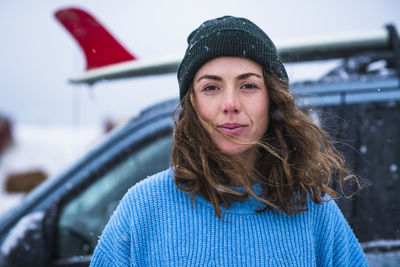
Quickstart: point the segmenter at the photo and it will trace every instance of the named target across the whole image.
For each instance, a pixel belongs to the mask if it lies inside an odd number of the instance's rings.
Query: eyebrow
[[[200,80],[205,79],[209,79],[218,81],[222,81],[222,78],[218,76],[214,75],[203,75],[205,76],[201,76],[197,81],[197,84]]]
[[[255,76],[259,78],[262,78],[261,75],[254,73],[244,73],[246,74],[242,74],[237,77],[238,80],[240,80],[248,78],[252,76]]]
[[[209,79],[218,81],[222,81],[222,78],[220,76],[212,75],[205,75],[203,76],[202,76],[197,80],[197,84],[200,80],[205,79]],[[239,75],[237,78],[237,80],[242,80],[248,78],[252,76],[255,76],[259,78],[262,78],[262,76],[258,74],[254,73],[246,73]]]

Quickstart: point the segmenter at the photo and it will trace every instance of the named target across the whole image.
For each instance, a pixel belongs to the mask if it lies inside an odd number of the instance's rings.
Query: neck
[[[241,163],[244,168],[246,173],[250,174],[254,173],[254,168],[256,160],[257,154],[254,148],[245,151],[240,154],[236,155],[234,155],[235,160],[236,160]],[[243,187],[243,184],[241,178],[237,176],[235,177],[231,177],[231,179],[230,186],[239,187]]]

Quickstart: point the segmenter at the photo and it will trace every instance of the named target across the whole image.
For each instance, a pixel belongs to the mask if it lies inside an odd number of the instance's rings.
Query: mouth
[[[246,130],[248,126],[243,124],[235,123],[223,123],[225,124],[218,125],[217,128],[226,134],[231,135],[239,135],[244,131]]]

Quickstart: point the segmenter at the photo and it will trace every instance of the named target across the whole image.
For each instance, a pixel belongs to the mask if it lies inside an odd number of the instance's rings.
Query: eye
[[[202,91],[209,92],[215,91],[218,90],[218,87],[214,85],[207,85],[203,87]]]
[[[245,83],[247,84],[243,84],[241,87],[241,89],[251,89],[249,90],[253,89],[257,89],[258,87],[257,85],[250,83]]]

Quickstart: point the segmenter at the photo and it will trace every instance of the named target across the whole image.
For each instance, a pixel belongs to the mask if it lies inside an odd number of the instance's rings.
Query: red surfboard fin
[[[126,61],[134,60],[137,58],[129,52],[110,34],[108,30],[104,27],[92,16],[85,11],[77,8],[66,8],[58,10],[55,14],[56,19],[66,28],[78,43],[85,55],[86,59],[86,70],[92,69]]]

